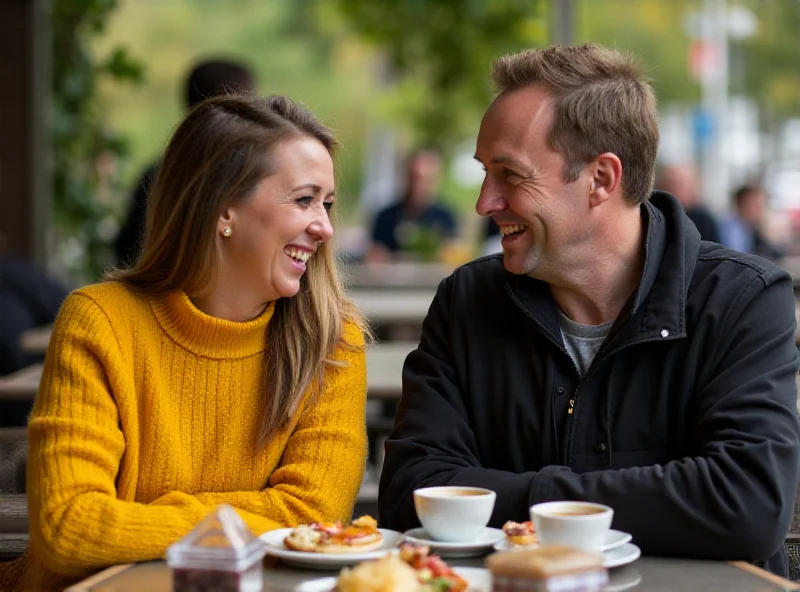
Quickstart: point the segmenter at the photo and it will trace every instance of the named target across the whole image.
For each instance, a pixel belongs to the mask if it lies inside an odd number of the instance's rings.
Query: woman
[[[224,97],[201,103],[178,127],[167,149],[150,201],[144,250],[134,269],[112,273],[110,281],[78,290],[67,298],[55,325],[39,393],[29,426],[28,500],[31,538],[24,589],[40,589],[64,585],[63,575],[78,578],[108,565],[158,559],[220,502],[233,505],[255,534],[308,521],[347,519],[351,513],[363,474],[366,450],[365,417],[366,383],[363,319],[344,295],[329,242],[333,233],[329,216],[334,200],[333,135],[308,112],[284,98]]]

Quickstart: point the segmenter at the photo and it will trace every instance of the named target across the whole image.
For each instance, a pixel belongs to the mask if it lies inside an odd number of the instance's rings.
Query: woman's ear
[[[220,214],[218,221],[218,233],[224,237],[230,237],[233,233],[235,217],[235,214],[231,208],[224,208]]]

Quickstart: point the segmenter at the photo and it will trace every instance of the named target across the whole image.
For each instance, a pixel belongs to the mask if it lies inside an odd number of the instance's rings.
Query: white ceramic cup
[[[530,515],[535,527],[539,543],[546,545],[557,544],[592,552],[601,552],[606,535],[610,528],[613,516],[613,509],[607,506],[595,503],[575,501],[561,501],[536,504],[530,508]]]
[[[423,527],[431,538],[445,542],[472,542],[482,534],[491,517],[496,499],[496,493],[490,490],[476,487],[446,486],[417,489],[413,492],[414,502],[417,515]]]

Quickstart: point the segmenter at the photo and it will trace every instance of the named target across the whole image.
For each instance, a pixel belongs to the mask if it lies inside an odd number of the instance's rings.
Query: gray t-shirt
[[[578,368],[582,377],[586,374],[593,360],[613,326],[614,321],[599,325],[585,325],[574,322],[558,310],[559,324],[566,349]]]

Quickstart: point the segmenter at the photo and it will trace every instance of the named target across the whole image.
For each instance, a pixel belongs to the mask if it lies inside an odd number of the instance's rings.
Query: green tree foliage
[[[686,18],[703,10],[703,4],[697,0],[672,0],[665,2],[657,0],[581,0],[576,3],[577,38],[579,42],[592,41],[632,52],[644,63],[651,77],[660,103],[680,102],[695,103],[701,99],[700,83],[691,75],[690,54],[693,41],[686,32]],[[797,65],[800,51],[800,3],[796,0],[732,0],[728,2],[729,11],[739,7],[748,9],[758,22],[754,34],[746,39],[729,38],[729,86],[731,95],[743,95],[755,100],[761,109],[762,119],[767,122],[800,116],[800,70]]]
[[[478,121],[492,94],[489,75],[490,61],[500,55],[543,44],[548,36],[539,0],[377,0],[337,0],[338,7],[353,30],[381,49],[387,57],[386,78],[395,83],[389,109],[398,123],[410,125],[415,133],[415,143],[446,149],[475,130]]]
[[[52,78],[53,214],[57,249],[73,280],[80,283],[97,279],[105,266],[109,263],[108,246],[110,235],[116,230],[109,202],[104,195],[116,183],[116,160],[126,154],[126,144],[123,138],[108,128],[96,98],[97,81],[108,79],[118,82],[139,82],[142,77],[142,68],[123,48],[115,48],[100,59],[88,48],[92,38],[103,33],[106,21],[116,6],[116,0],[52,0]]]
[[[733,55],[741,57],[731,66],[738,70],[736,77],[744,84],[740,90],[758,101],[768,126],[777,121],[800,116],[800,2],[796,0],[784,0],[779,2],[760,0],[751,0],[743,4],[757,15],[758,26],[754,36],[741,42],[741,48],[733,47]]]

